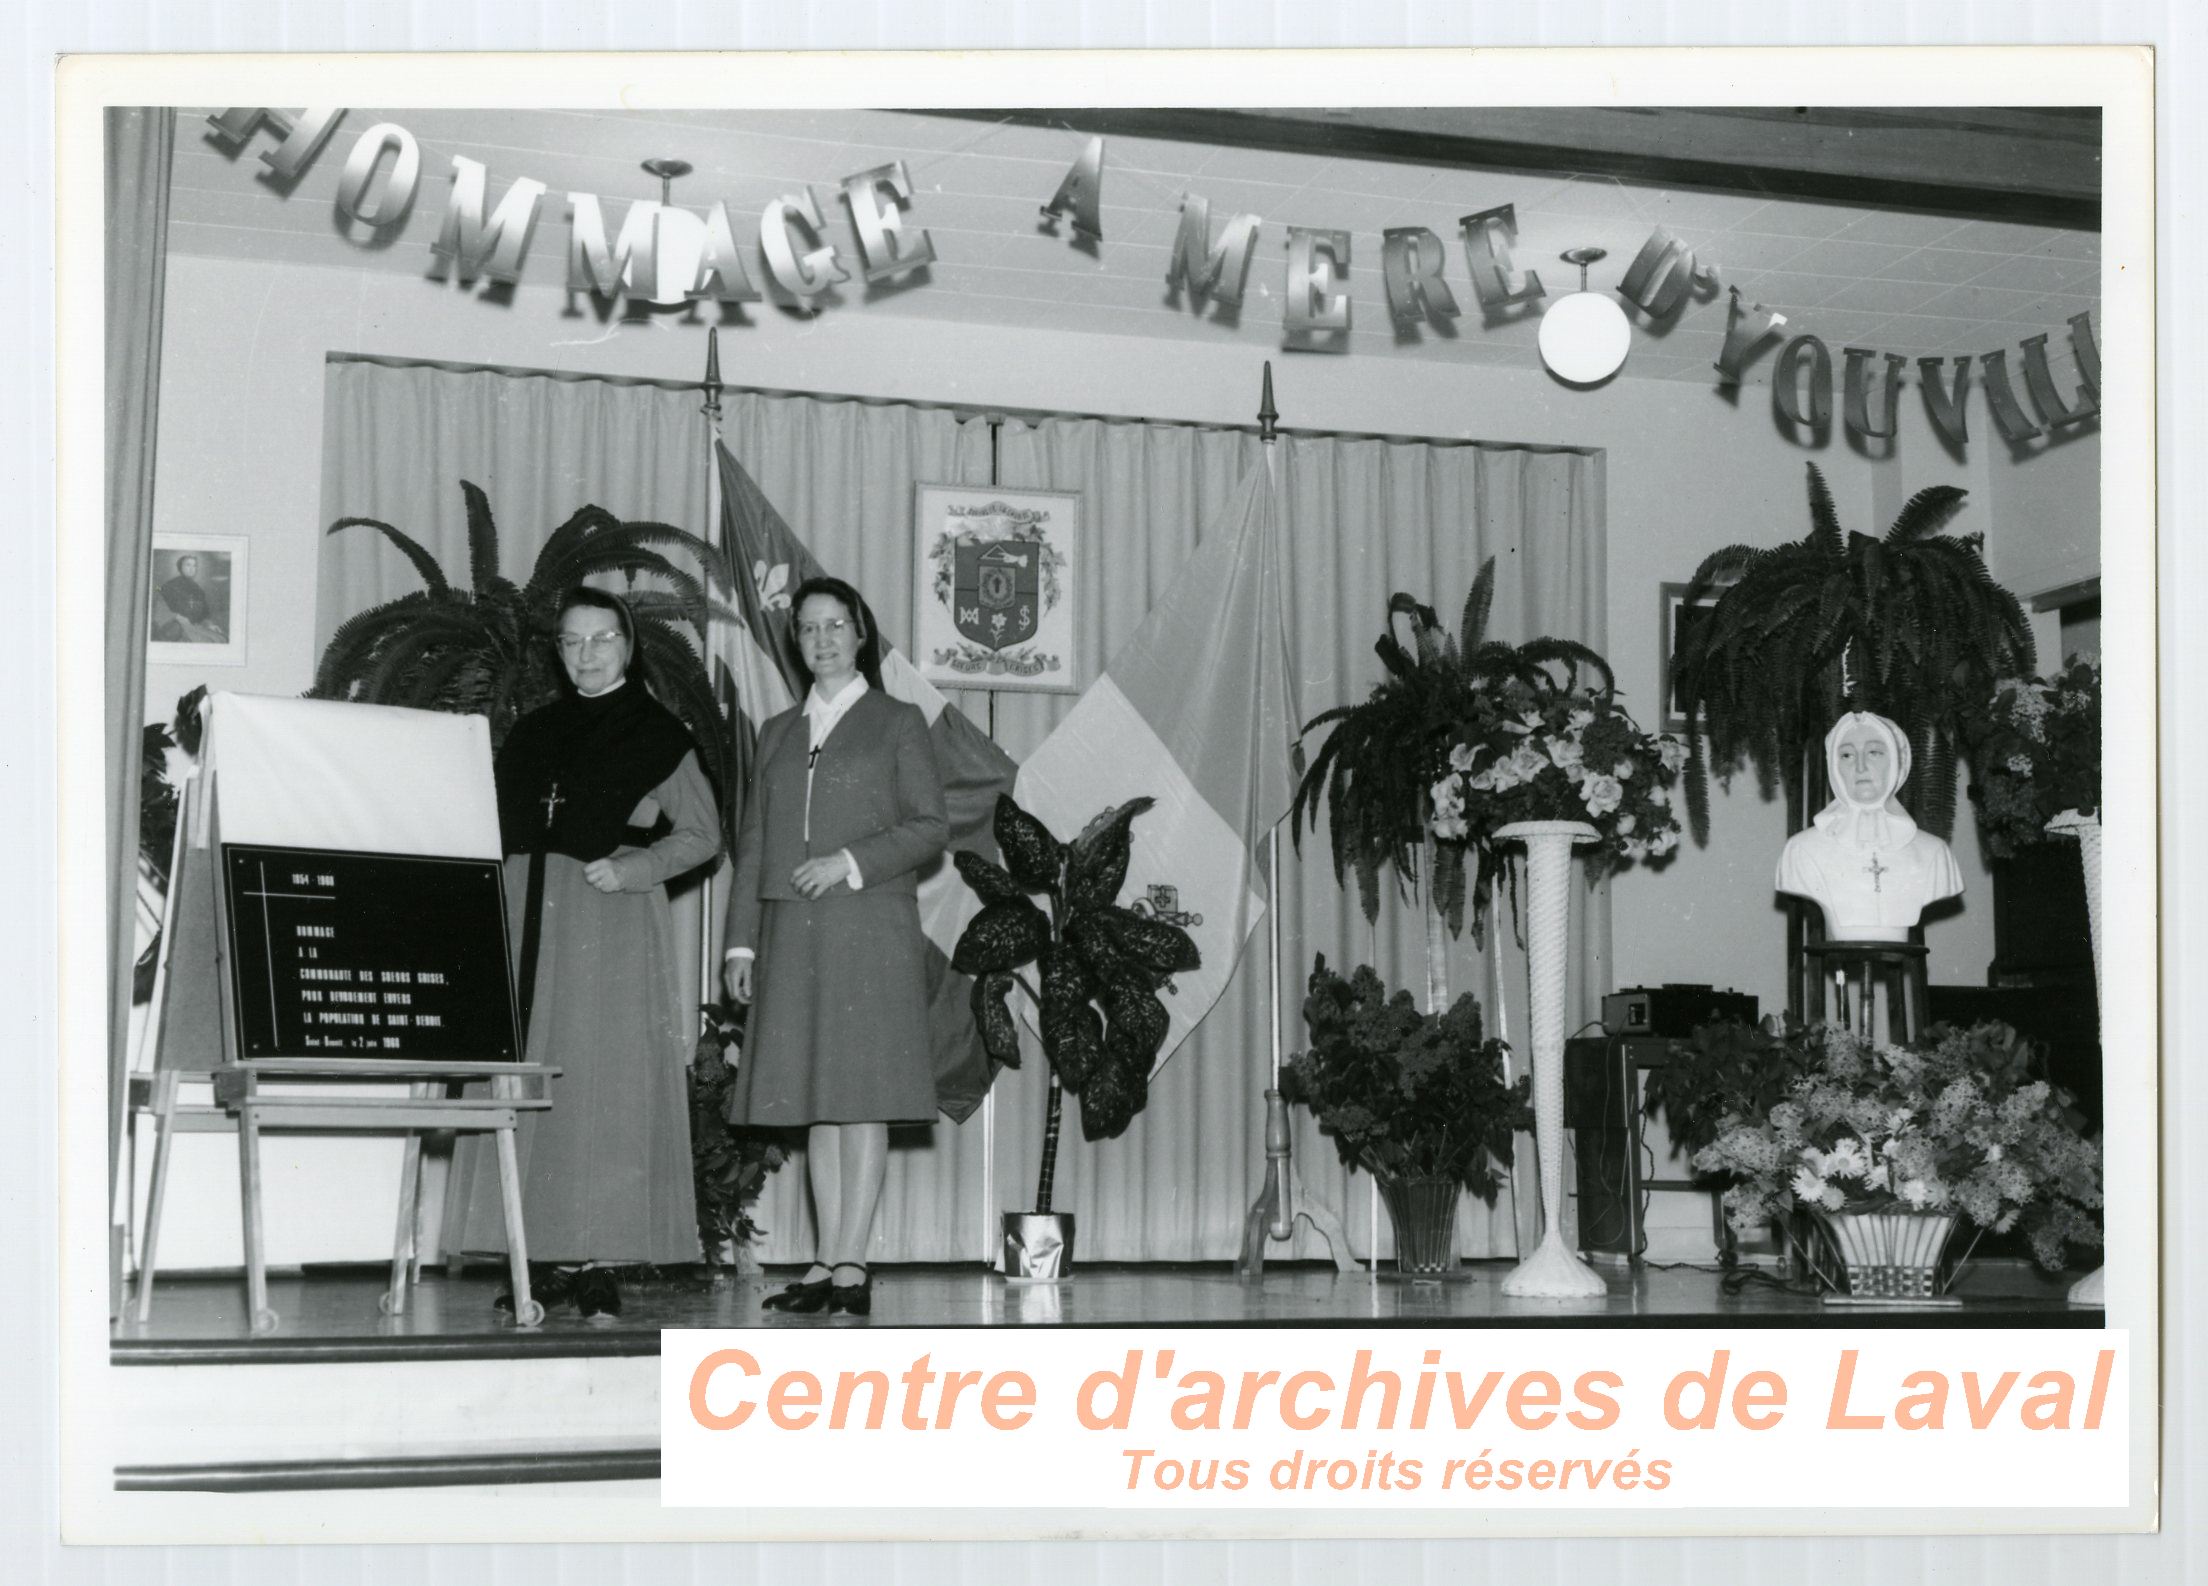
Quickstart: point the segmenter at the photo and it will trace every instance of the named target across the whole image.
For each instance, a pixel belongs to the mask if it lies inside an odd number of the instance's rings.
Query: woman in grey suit
[[[741,827],[728,915],[726,979],[731,996],[754,1004],[729,1114],[736,1124],[808,1127],[808,1174],[819,1232],[816,1260],[802,1279],[763,1302],[771,1310],[865,1314],[871,1309],[867,1249],[885,1175],[888,1123],[930,1121],[936,1110],[929,1035],[925,948],[917,907],[917,871],[944,851],[949,832],[934,754],[923,713],[879,689],[879,636],[858,592],[840,580],[816,577],[800,586],[793,601],[796,648],[814,683],[802,704],[764,723]]]

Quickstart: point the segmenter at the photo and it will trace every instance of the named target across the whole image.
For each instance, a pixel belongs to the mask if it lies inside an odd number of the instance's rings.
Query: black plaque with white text
[[[491,861],[225,844],[222,892],[231,949],[230,973],[242,1057],[249,1059],[339,1057],[447,1061],[513,1061],[518,1048],[501,865]]]

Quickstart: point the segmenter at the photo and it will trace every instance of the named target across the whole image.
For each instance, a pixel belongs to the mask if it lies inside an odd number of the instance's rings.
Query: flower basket
[[[1964,1030],[1936,1024],[1918,1042],[1886,1047],[1829,1025],[1785,1037],[1759,1064],[1768,1079],[1731,1097],[1714,1140],[1694,1155],[1695,1169],[1731,1181],[1722,1198],[1730,1224],[1746,1235],[1771,1220],[1818,1230],[1800,1241],[1808,1264],[1833,1287],[1864,1298],[1934,1298],[1945,1286],[1935,1277],[1894,1276],[1897,1269],[1936,1272],[1957,1219],[1996,1235],[2020,1227],[2044,1270],[2060,1271],[2070,1245],[2089,1249],[2100,1244],[2101,1153],[2066,1096],[2040,1077],[2038,1054],[2005,1025],[1989,1022]]]
[[[1830,1267],[1811,1254],[1811,1269],[1835,1291],[1827,1300],[1871,1300],[1956,1304],[1946,1293],[1963,1262],[1944,1263],[1958,1220],[1954,1214],[1895,1211],[1851,1213],[1814,1210],[1808,1216],[1831,1260]]]

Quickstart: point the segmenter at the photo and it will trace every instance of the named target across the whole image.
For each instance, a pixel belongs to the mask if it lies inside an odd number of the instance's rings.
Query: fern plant
[[[1991,578],[1981,555],[1982,536],[1943,534],[1966,498],[1957,486],[1934,486],[1912,496],[1882,538],[1843,531],[1825,482],[1814,464],[1808,466],[1811,530],[1805,538],[1774,547],[1727,546],[1702,561],[1686,597],[1690,603],[1721,590],[1706,619],[1683,637],[1672,666],[1692,753],[1687,769],[1688,810],[1695,839],[1707,842],[1709,766],[1728,777],[1744,758],[1753,762],[1766,796],[1781,786],[1805,819],[1811,758],[1833,720],[1848,710],[1872,711],[1897,721],[1910,740],[1915,773],[1904,796],[1922,827],[1944,838],[1952,833],[1961,715],[1991,697],[1996,679],[2033,671],[2034,644],[2020,602]]]
[[[1310,757],[1290,809],[1290,834],[1299,847],[1304,829],[1316,830],[1322,803],[1327,810],[1336,878],[1345,888],[1352,870],[1367,922],[1378,920],[1382,871],[1393,870],[1400,896],[1420,891],[1421,852],[1433,846],[1430,791],[1477,696],[1515,682],[1541,693],[1577,688],[1582,666],[1597,674],[1604,697],[1614,692],[1614,679],[1604,658],[1578,641],[1542,637],[1518,646],[1487,636],[1496,564],[1488,558],[1468,594],[1459,632],[1451,635],[1432,609],[1399,592],[1388,603],[1388,629],[1374,645],[1385,674],[1365,701],[1324,711],[1303,726],[1303,737],[1327,727],[1327,738]],[[1461,933],[1466,906],[1462,867],[1441,867],[1426,892],[1430,1013],[1445,1006],[1441,929]],[[1482,849],[1472,890],[1474,940],[1482,939],[1482,903],[1497,880],[1501,859]],[[1397,619],[1409,619],[1409,643],[1397,638]]]
[[[496,748],[520,716],[560,698],[564,680],[555,646],[558,603],[567,590],[598,574],[653,575],[667,587],[624,594],[636,624],[637,660],[647,669],[657,696],[689,729],[708,774],[725,793],[733,777],[732,743],[697,650],[682,629],[701,630],[709,616],[708,584],[664,555],[661,547],[683,550],[719,582],[723,558],[707,541],[675,527],[651,522],[623,522],[599,507],[584,505],[545,541],[525,583],[518,585],[501,574],[496,525],[486,494],[463,480],[470,559],[468,586],[458,587],[423,545],[389,523],[366,517],[341,517],[327,533],[363,527],[381,534],[413,564],[425,587],[357,614],[337,628],[323,654],[310,696],[485,715]],[[733,800],[723,798],[724,818],[733,818]]]
[[[1132,821],[1156,802],[1143,796],[1101,813],[1071,842],[1062,842],[1007,794],[998,796],[994,828],[1004,866],[966,849],[954,853],[954,864],[983,903],[954,948],[952,968],[974,977],[973,1008],[990,1059],[1008,1066],[1019,1065],[1018,1037],[1008,999],[1016,984],[1037,1007],[1041,1042],[1051,1069],[1035,1211],[1049,1213],[1065,1090],[1079,1095],[1083,1135],[1092,1140],[1117,1137],[1146,1103],[1149,1076],[1171,1021],[1159,995],[1174,974],[1200,967],[1200,951],[1183,928],[1116,903],[1130,863]],[[1034,982],[1016,973],[1035,964]]]

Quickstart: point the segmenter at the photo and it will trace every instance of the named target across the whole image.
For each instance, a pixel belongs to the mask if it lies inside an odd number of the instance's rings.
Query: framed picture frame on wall
[[[245,537],[158,532],[153,535],[153,561],[148,598],[148,660],[154,664],[243,666],[247,658],[247,637],[249,541]]]
[[[1659,673],[1661,696],[1661,732],[1685,733],[1688,724],[1673,680],[1673,660],[1687,636],[1701,623],[1706,621],[1722,591],[1712,589],[1690,603],[1688,596],[1694,586],[1686,582],[1666,582],[1660,585],[1659,636],[1660,640]]]
[[[1077,692],[1074,587],[1083,502],[1079,493],[917,483],[914,509],[915,577],[914,658],[924,676],[938,687],[1033,692]]]

